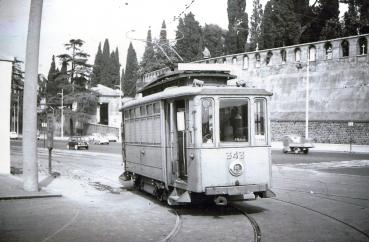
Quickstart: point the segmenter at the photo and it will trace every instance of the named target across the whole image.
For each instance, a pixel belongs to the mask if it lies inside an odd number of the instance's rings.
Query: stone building
[[[309,137],[317,142],[330,143],[347,143],[352,142],[358,144],[369,144],[369,60],[368,49],[369,35],[360,35],[342,38],[270,49],[234,54],[201,60],[197,63],[215,63],[228,64],[232,74],[238,75],[238,79],[246,81],[249,85],[259,88],[264,88],[273,93],[271,108],[272,140],[279,141],[283,135],[295,133],[304,136],[305,132],[306,89],[307,78],[309,82],[308,112],[309,116]],[[146,74],[141,81],[141,85],[157,75],[161,74],[167,70],[163,69],[155,72]]]

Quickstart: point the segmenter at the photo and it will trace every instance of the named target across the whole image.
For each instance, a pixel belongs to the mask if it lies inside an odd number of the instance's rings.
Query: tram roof
[[[163,91],[166,87],[173,86],[178,86],[178,80],[186,80],[201,79],[207,82],[206,78],[210,78],[218,84],[226,84],[228,80],[237,78],[236,76],[231,74],[229,70],[221,69],[215,70],[205,69],[198,69],[184,70],[179,69],[177,70],[168,72],[160,75],[155,79],[148,83],[138,90],[138,93],[142,93],[145,97],[148,93],[153,92],[159,92]],[[192,81],[186,83],[180,85],[188,85],[188,83],[192,83]]]
[[[130,100],[124,103],[120,110],[121,110],[138,105],[151,102],[167,99],[169,99],[187,96],[204,95],[237,95],[260,96],[272,96],[273,94],[269,92],[264,89],[260,89],[240,87],[232,86],[205,86],[201,87],[183,86],[178,87],[174,87],[166,88],[164,91],[156,93],[143,97],[135,99]]]

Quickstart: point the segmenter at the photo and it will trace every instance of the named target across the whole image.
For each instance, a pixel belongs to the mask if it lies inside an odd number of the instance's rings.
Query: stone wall
[[[273,140],[280,140],[281,136],[293,133],[297,133],[304,136],[305,121],[307,78],[309,82],[309,137],[314,138],[317,142],[332,143],[348,143],[350,138],[350,132],[354,132],[351,136],[356,144],[368,144],[369,122],[369,60],[368,49],[369,35],[362,35],[343,38],[259,51],[243,53],[202,60],[198,63],[221,63],[228,64],[232,74],[237,75],[239,80],[244,80],[252,87],[263,88],[273,93],[270,108],[271,112]],[[350,121],[354,121],[356,125],[352,129],[346,125]],[[347,48],[343,47],[347,43]]]
[[[273,93],[270,106],[274,140],[278,140],[282,135],[289,134],[293,131],[304,136],[304,123],[305,117],[307,80],[309,80],[308,94],[310,129],[309,136],[315,138],[318,142],[341,143],[348,143],[351,131],[347,129],[347,122],[355,121],[357,130],[352,136],[357,144],[368,144],[369,104],[369,57],[368,52],[369,34],[361,35],[284,47],[216,57],[197,61],[197,63],[210,64],[226,64],[234,75],[237,75],[238,79],[248,82],[250,87],[263,88]],[[169,70],[167,67],[144,75],[140,81],[146,83]]]
[[[354,145],[355,144],[369,145],[369,122],[353,122],[354,126],[349,126],[348,122],[340,121],[310,121],[309,124],[309,136],[314,142],[323,143],[345,144],[350,143],[350,138]],[[296,134],[304,136],[305,132],[305,121],[279,121],[271,120],[272,136],[272,141],[281,141],[282,137],[287,134]]]

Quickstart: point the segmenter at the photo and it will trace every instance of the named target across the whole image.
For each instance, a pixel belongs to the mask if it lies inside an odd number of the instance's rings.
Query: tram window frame
[[[250,128],[251,128],[250,124],[251,118],[250,111],[251,103],[249,97],[219,97],[218,115],[219,121],[218,119],[219,125],[219,140],[222,145],[229,144],[246,144],[250,143]],[[242,121],[243,126],[237,128],[235,120],[232,126],[231,120],[233,109],[237,107],[241,107],[246,105],[246,109],[240,114],[238,112],[243,110],[237,110],[237,114],[241,116],[241,120],[245,119],[244,124]],[[224,115],[223,117],[221,109],[222,102],[227,101],[225,100],[231,101],[230,100],[239,102],[246,101],[243,105],[235,106],[224,107]],[[241,137],[236,137],[237,133],[236,129],[243,129],[247,132]],[[227,132],[227,127],[232,129],[231,134],[229,129]],[[225,122],[229,123],[229,125],[221,124]],[[229,138],[230,135],[234,138]],[[236,119],[236,117],[233,118]]]
[[[202,143],[205,144],[214,144],[215,139],[214,141],[215,121],[215,102],[214,98],[208,97],[202,97],[201,100],[201,131]],[[203,121],[204,115],[204,105],[203,105],[205,100],[210,100],[212,108],[212,112],[210,117],[210,113],[208,113],[208,131],[206,135],[204,135],[204,125]],[[212,123],[210,126],[210,119]],[[208,138],[209,134],[211,136]]]
[[[153,108],[154,114],[160,114],[160,103],[158,102],[156,102],[153,104]]]
[[[268,107],[266,98],[258,97],[254,99],[254,135],[255,143],[258,144],[263,144],[263,145],[267,144],[267,138],[268,140],[267,133],[268,135],[267,118],[267,114],[268,116],[267,109]],[[258,111],[258,108],[257,101],[263,101],[262,105],[263,109],[260,110],[262,111]],[[259,113],[263,113],[263,117],[259,119],[263,118],[263,120],[258,122],[258,119]],[[261,131],[259,135],[258,133],[259,129]],[[260,124],[263,126],[259,127],[259,125]],[[263,137],[263,139],[260,138]]]

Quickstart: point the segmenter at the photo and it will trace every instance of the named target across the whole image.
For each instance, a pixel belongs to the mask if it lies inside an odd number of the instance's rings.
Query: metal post
[[[37,136],[37,97],[38,75],[39,53],[41,23],[43,0],[31,0],[28,29],[26,53],[25,70],[24,93],[23,106],[24,108],[23,123],[23,176],[24,180],[23,187],[25,191],[38,191],[38,175],[37,152],[37,144],[36,140]]]
[[[307,66],[307,70],[306,87],[306,108],[305,112],[306,116],[305,129],[305,138],[308,139],[309,135],[308,125],[309,123],[309,66],[310,60],[308,57]]]
[[[20,109],[19,102],[19,91],[17,91],[18,95],[17,100],[17,133],[19,136],[19,107]]]
[[[64,118],[63,111],[64,107],[63,102],[63,98],[64,94],[63,93],[63,88],[61,93],[56,93],[59,95],[61,95],[61,136],[62,140],[64,136]]]

